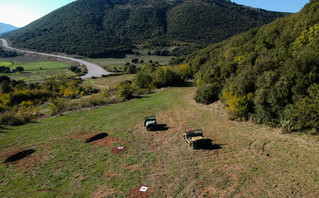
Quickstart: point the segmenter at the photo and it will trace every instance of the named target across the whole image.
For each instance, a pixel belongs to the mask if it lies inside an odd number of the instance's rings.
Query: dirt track
[[[5,39],[0,39],[1,42],[2,40],[2,46],[7,49],[16,51],[24,53],[36,54],[37,55],[52,57],[62,59],[68,60],[79,63],[86,66],[88,71],[88,73],[80,78],[84,79],[94,77],[100,77],[103,75],[108,75],[112,73],[110,72],[108,72],[101,67],[95,64],[82,60],[74,58],[58,55],[43,53],[36,52],[32,51],[19,49],[10,47]]]

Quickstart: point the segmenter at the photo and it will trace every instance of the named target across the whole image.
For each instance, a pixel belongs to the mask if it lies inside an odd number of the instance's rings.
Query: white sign
[[[142,192],[146,192],[148,189],[148,187],[146,187],[142,186],[140,190]]]

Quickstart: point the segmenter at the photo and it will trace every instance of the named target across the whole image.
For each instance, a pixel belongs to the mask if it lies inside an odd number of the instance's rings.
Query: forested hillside
[[[197,102],[208,103],[221,99],[234,119],[239,118],[250,118],[260,123],[265,123],[273,125],[279,125],[289,130],[305,130],[315,134],[319,129],[319,11],[319,0],[312,0],[300,12],[277,20],[259,29],[254,29],[229,39],[221,43],[212,45],[186,58],[187,62],[199,70],[195,76],[195,82],[199,88],[196,97]]]
[[[120,53],[130,53],[136,43],[144,47],[153,48],[157,46],[170,46],[174,45],[187,47],[190,49],[200,48],[212,43],[219,42],[226,38],[255,27],[261,26],[287,14],[283,13],[268,12],[268,11],[241,6],[226,0],[200,0],[196,1],[190,0],[82,0],[78,0],[70,4],[57,10],[19,30],[5,35],[6,38],[10,39],[15,47],[27,48],[39,51],[52,52],[64,52],[70,54],[77,54],[90,57],[102,57],[113,56]]]

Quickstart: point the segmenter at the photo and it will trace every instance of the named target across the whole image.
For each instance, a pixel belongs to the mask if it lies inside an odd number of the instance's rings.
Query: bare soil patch
[[[128,150],[128,147],[124,146],[120,146],[118,147],[113,147],[111,151],[113,154],[117,154],[122,153]]]
[[[104,173],[104,175],[108,178],[113,178],[117,177],[117,175],[109,173]]]
[[[133,188],[129,191],[129,196],[128,194],[127,198],[145,198],[149,197],[153,194],[154,190],[154,188],[148,185],[140,185],[138,186],[137,186]],[[148,189],[144,192],[140,191],[142,187],[147,187]]]

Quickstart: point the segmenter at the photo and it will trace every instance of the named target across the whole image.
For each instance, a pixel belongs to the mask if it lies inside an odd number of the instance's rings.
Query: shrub
[[[134,63],[138,63],[139,59],[135,58],[136,59],[132,59],[131,62]]]
[[[230,117],[231,119],[242,118],[248,118],[248,114],[250,110],[251,104],[252,106],[253,97],[253,93],[250,93],[245,96],[240,96],[235,94],[231,86],[230,89],[227,91],[223,91],[223,94],[221,98],[226,107],[225,109],[230,113]]]
[[[214,102],[218,100],[219,98],[219,94],[221,89],[221,85],[220,84],[215,82],[215,83],[208,85],[203,85],[198,88],[196,93],[195,98],[196,102],[200,103],[209,104]]]
[[[23,72],[24,70],[25,69],[21,66],[17,66],[19,67],[16,67],[16,71],[19,72]]]
[[[176,84],[180,82],[180,77],[177,76],[175,72],[173,72],[170,68],[166,67],[158,67],[152,75],[153,77],[153,84],[158,88],[164,87],[166,86],[170,86]]]
[[[129,65],[124,67],[124,71],[129,74],[136,74],[137,72],[137,67],[134,65],[129,64]]]
[[[60,113],[65,112],[67,110],[67,106],[66,101],[62,98],[57,98],[55,99],[51,99],[50,101],[51,103],[49,104],[49,108],[51,111],[51,115],[56,115]]]
[[[295,108],[293,109],[293,113],[292,117],[294,121],[294,123],[295,129],[300,130],[309,130],[313,129],[317,131],[318,133],[319,129],[319,84],[314,84],[308,88],[308,96],[305,97],[296,102]]]
[[[147,88],[151,87],[152,81],[152,77],[150,75],[143,71],[140,71],[135,75],[133,80],[136,85],[140,88]]]
[[[4,112],[0,114],[0,124],[3,125],[8,125],[15,126],[24,124],[34,120],[39,116],[39,112],[32,106],[28,106],[30,107],[24,107],[20,108],[14,107],[14,108]]]
[[[125,100],[130,99],[133,97],[134,89],[133,85],[132,83],[128,81],[125,81],[121,83],[118,87],[118,93],[119,97],[125,99]]]

